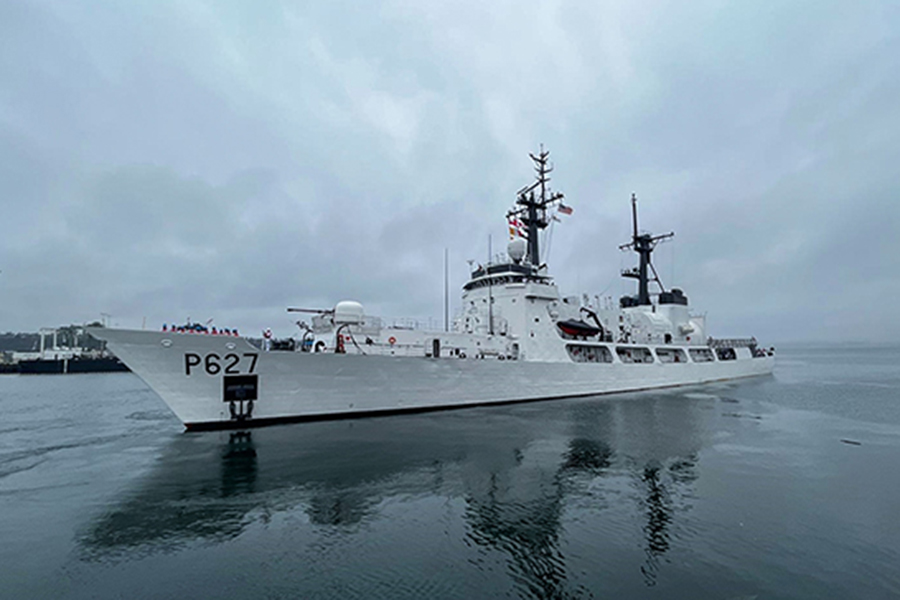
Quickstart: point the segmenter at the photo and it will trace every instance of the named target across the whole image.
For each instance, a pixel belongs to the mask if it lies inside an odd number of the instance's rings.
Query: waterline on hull
[[[431,406],[379,409],[367,411],[346,412],[255,418],[241,421],[237,420],[185,423],[185,429],[192,431],[239,430],[295,423],[346,420],[352,419],[379,418],[408,414],[419,414],[443,411],[460,410],[492,406],[533,403],[608,396],[699,387],[720,383],[724,383],[753,378],[772,377],[770,372],[710,380],[699,383],[679,383],[661,386],[604,392],[594,392],[534,398],[527,398],[496,400],[472,403]]]

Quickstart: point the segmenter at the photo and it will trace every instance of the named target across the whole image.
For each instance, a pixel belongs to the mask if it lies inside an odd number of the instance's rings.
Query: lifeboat
[[[589,324],[581,320],[566,320],[557,322],[557,326],[561,332],[567,335],[575,337],[592,337],[598,335],[602,330],[598,327]]]

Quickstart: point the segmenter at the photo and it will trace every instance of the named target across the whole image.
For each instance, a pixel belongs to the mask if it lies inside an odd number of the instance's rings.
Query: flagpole
[[[489,334],[493,336],[493,326],[492,307],[493,303],[492,290],[492,284],[490,271],[492,247],[492,241],[491,234],[489,234],[488,245],[489,252],[488,263],[486,267],[488,283],[489,297]]]

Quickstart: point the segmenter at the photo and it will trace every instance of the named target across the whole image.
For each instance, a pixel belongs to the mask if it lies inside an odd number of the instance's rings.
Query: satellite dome
[[[337,303],[334,310],[334,322],[336,325],[343,324],[362,324],[364,320],[364,312],[363,307],[359,302],[346,300]]]
[[[526,251],[526,240],[522,238],[515,238],[508,243],[508,255],[515,263],[519,263],[525,255]]]

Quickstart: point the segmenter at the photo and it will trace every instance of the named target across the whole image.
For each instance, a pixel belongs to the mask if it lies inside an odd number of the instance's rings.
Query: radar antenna
[[[653,279],[657,284],[661,291],[665,290],[651,261],[651,255],[657,244],[667,239],[674,237],[674,232],[653,236],[648,233],[639,233],[637,211],[637,199],[634,192],[631,197],[633,220],[633,233],[632,242],[618,246],[620,250],[633,250],[639,254],[639,267],[628,270],[622,270],[622,277],[638,279],[638,294],[636,298],[636,305],[650,305],[649,280],[648,268],[653,272]]]
[[[540,230],[545,229],[550,223],[551,218],[547,215],[549,206],[562,202],[564,195],[560,192],[551,193],[549,189],[550,175],[554,168],[549,162],[549,151],[544,150],[541,144],[541,149],[537,156],[528,153],[534,164],[536,175],[536,181],[518,191],[516,204],[518,208],[511,209],[507,214],[507,218],[518,217],[526,228],[528,249],[527,256],[532,265],[538,267],[540,263],[539,244],[538,240]],[[539,195],[535,195],[539,187]]]

